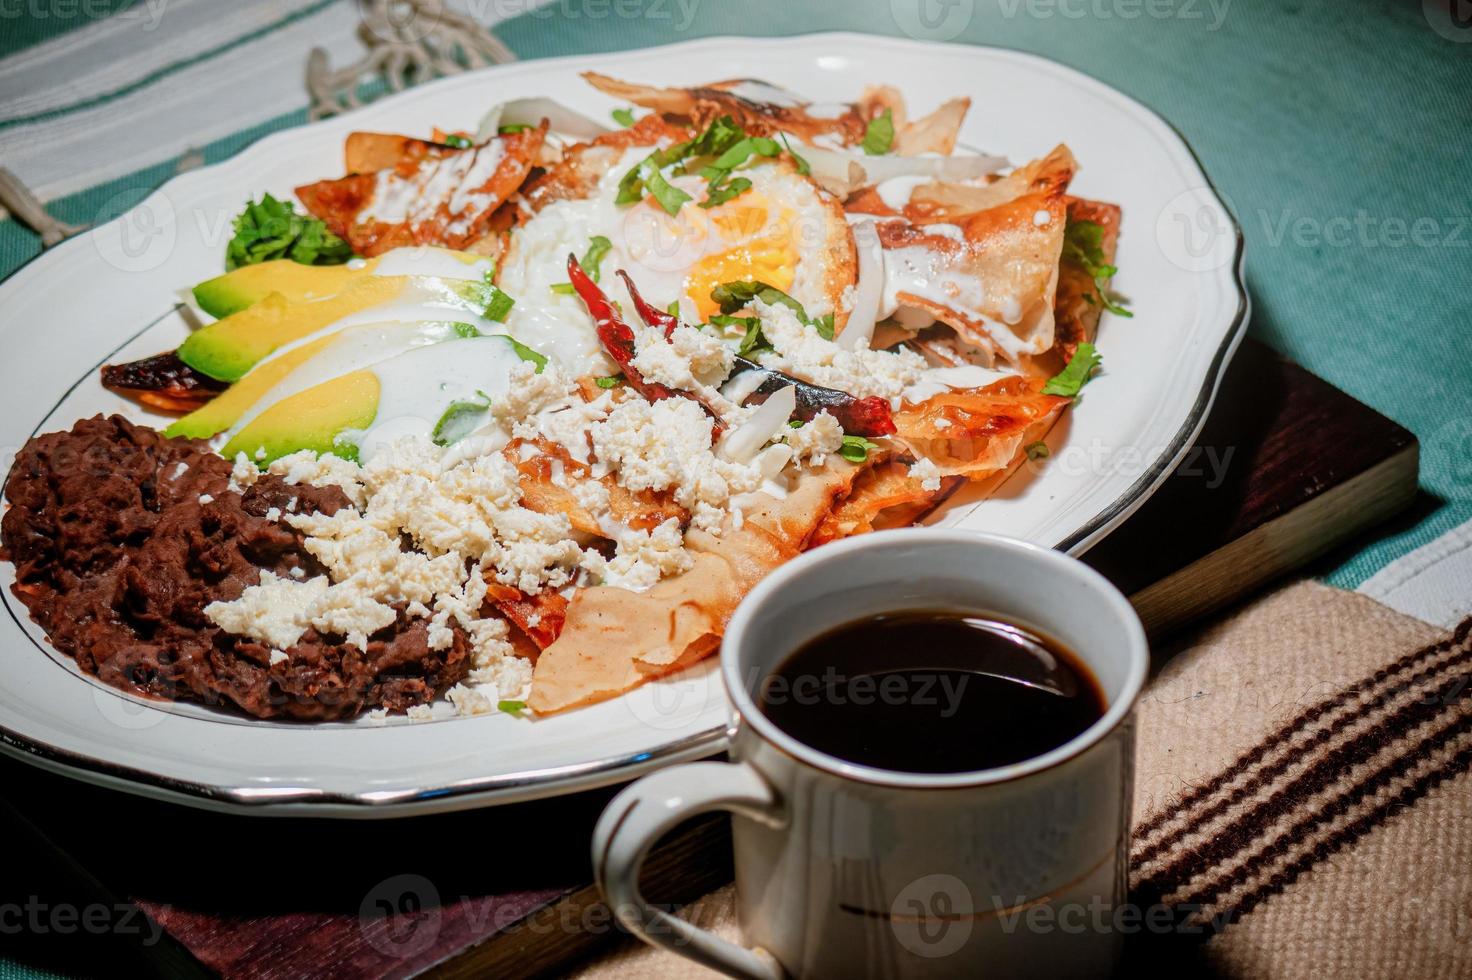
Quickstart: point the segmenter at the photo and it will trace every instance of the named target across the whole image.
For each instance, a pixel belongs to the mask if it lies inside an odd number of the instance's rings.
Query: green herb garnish
[[[475,325],[465,322],[456,322],[451,325],[452,329],[460,338],[467,339],[476,338],[482,336],[481,332]]]
[[[499,701],[497,706],[499,711],[510,714],[519,715],[527,708],[525,701],[506,699]]]
[[[506,124],[498,126],[498,134],[503,135],[509,135],[530,130],[534,128],[531,124],[522,123],[520,124]]]
[[[508,335],[498,335],[507,341],[519,358],[535,365],[534,373],[541,374],[548,361],[546,356],[523,344]]]
[[[306,265],[329,265],[342,264],[353,257],[352,247],[348,243],[328,230],[324,222],[314,217],[297,214],[292,203],[279,201],[269,194],[264,194],[259,202],[248,202],[243,212],[234,219],[232,240],[227,244],[225,265],[227,270],[277,259],[288,259]]]
[[[492,273],[487,273],[483,281],[463,284],[463,296],[480,306],[483,317],[498,322],[503,322],[514,305],[515,300],[490,281]]]
[[[666,307],[666,311],[669,315],[678,317],[679,313],[679,299],[673,301]]]
[[[1108,286],[1111,279],[1118,272],[1117,267],[1107,262],[1102,245],[1104,229],[1095,222],[1069,220],[1066,227],[1062,258],[1081,267],[1094,281],[1097,296],[1085,296],[1086,301],[1101,305],[1110,312],[1123,317],[1132,317],[1132,312],[1110,296]]]
[[[745,132],[730,116],[722,116],[714,121],[699,137],[652,153],[621,178],[615,204],[630,204],[639,201],[646,192],[653,196],[663,209],[673,217],[682,205],[691,199],[689,195],[670,184],[661,172],[665,167],[705,157],[716,157],[718,161],[747,139]],[[759,147],[753,140],[753,147],[740,156],[743,160]]]
[[[713,208],[733,199],[751,188],[752,184],[748,178],[738,177],[726,181],[724,177],[719,180],[712,181],[709,186],[706,200],[702,201],[699,206],[704,209]]]
[[[721,284],[712,290],[711,298],[720,305],[722,313],[729,315],[745,307],[755,300],[760,300],[769,305],[782,305],[792,310],[803,324],[814,328],[823,339],[832,340],[834,336],[834,317],[831,313],[815,318],[810,318],[801,304],[788,294],[761,281],[737,281]]]
[[[1095,347],[1089,343],[1080,343],[1071,359],[1062,371],[1047,381],[1042,390],[1043,394],[1054,395],[1071,398],[1076,397],[1089,379],[1102,360]]]
[[[691,195],[669,183],[658,168],[650,161],[646,160],[639,168],[639,176],[645,188],[665,212],[672,216],[677,216],[683,205],[693,199]]]
[[[879,448],[879,446],[861,436],[853,435],[844,435],[838,454],[845,460],[855,463],[861,463],[866,460],[869,452]]]
[[[589,246],[578,264],[594,283],[600,282],[600,265],[603,258],[612,247],[612,243],[607,237],[599,235],[591,237]],[[575,294],[575,289],[570,282],[552,284],[550,288],[555,293],[566,295]]]
[[[432,441],[437,445],[443,447],[454,444],[469,435],[475,428],[481,416],[490,408],[491,397],[482,391],[476,391],[481,400],[458,400],[451,403],[436,424],[432,433]]]
[[[465,136],[457,134],[448,134],[442,141],[443,145],[458,149],[463,149],[471,147],[473,143],[471,139]]]
[[[1050,457],[1050,450],[1044,441],[1038,441],[1029,445],[1025,448],[1025,452],[1028,459],[1034,461]]]
[[[863,151],[869,155],[882,155],[890,152],[895,133],[891,109],[886,108],[880,116],[872,119],[868,122],[862,144]]]
[[[595,379],[595,383],[599,388],[607,390],[619,387],[623,383],[623,379],[621,375],[603,376]]]
[[[618,108],[611,111],[611,117],[620,125],[626,128],[635,125],[635,118],[630,108]]]
[[[781,134],[781,141],[788,154],[792,157],[800,175],[807,175],[812,171],[808,161],[793,150],[790,145],[785,134]]]

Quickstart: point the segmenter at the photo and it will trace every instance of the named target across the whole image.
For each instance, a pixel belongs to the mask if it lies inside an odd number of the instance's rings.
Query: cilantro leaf
[[[717,119],[697,138],[654,151],[621,178],[615,200],[615,204],[630,204],[639,201],[647,191],[671,215],[677,214],[680,206],[690,199],[689,195],[669,184],[660,171],[676,163],[683,163],[689,159],[713,156],[720,157],[746,138],[745,131],[727,115]]]
[[[314,217],[297,214],[292,203],[279,201],[269,194],[264,194],[259,202],[248,202],[244,210],[233,222],[233,236],[226,248],[226,270],[267,261],[285,258],[306,265],[325,265],[342,264],[353,257],[351,246],[326,228],[325,223]]]
[[[534,373],[541,374],[548,361],[546,356],[523,344],[508,335],[498,335],[507,342],[520,359],[533,363],[536,367]]]
[[[470,147],[474,144],[471,139],[463,135],[457,134],[450,134],[445,136],[442,142],[443,145],[458,149],[465,149]]]
[[[451,445],[466,437],[474,430],[479,419],[490,407],[491,398],[482,391],[477,391],[480,400],[457,400],[450,404],[434,427],[431,437],[435,444],[442,447]]]
[[[665,212],[672,216],[677,216],[683,205],[693,199],[691,195],[669,183],[658,168],[651,161],[647,160],[639,166],[639,176],[645,188]]]
[[[752,184],[748,178],[742,177],[737,177],[727,181],[712,181],[709,187],[706,200],[701,202],[698,206],[704,209],[713,208],[733,199],[751,188]]]
[[[814,328],[823,339],[832,340],[834,336],[834,316],[830,313],[811,319],[802,305],[787,293],[759,280],[725,282],[712,290],[711,297],[720,307],[723,314],[730,315],[759,299],[769,305],[782,305],[792,310],[803,324]]]
[[[1117,267],[1107,262],[1102,246],[1104,229],[1095,222],[1069,220],[1066,226],[1062,255],[1063,260],[1081,267],[1094,281],[1097,297],[1085,297],[1089,303],[1098,303],[1110,312],[1123,317],[1132,317],[1133,313],[1111,297],[1108,289],[1109,281],[1118,272]]]
[[[877,444],[870,441],[861,436],[853,435],[845,435],[838,453],[845,460],[855,463],[861,463],[865,461],[870,451],[880,448]]]
[[[737,350],[737,355],[743,357],[774,349],[762,332],[760,319],[756,317],[740,317],[717,314],[710,317],[709,324],[720,327],[740,327],[745,331]]]
[[[530,130],[534,128],[531,124],[522,123],[516,124],[506,124],[498,126],[498,134],[503,135],[508,135],[522,132]]]
[[[785,134],[781,134],[781,141],[787,152],[793,159],[796,166],[797,170],[800,175],[809,175],[811,168],[807,160],[792,149]]]
[[[1042,390],[1042,394],[1055,395],[1071,398],[1076,397],[1089,379],[1102,360],[1095,347],[1089,343],[1080,343],[1071,359],[1062,371],[1047,381]]]
[[[867,155],[882,155],[890,152],[895,133],[891,109],[886,108],[881,115],[870,120],[867,125],[865,135],[862,142],[862,148]]]
[[[578,264],[593,282],[600,282],[600,263],[612,246],[611,240],[604,236],[596,235],[591,237],[589,246]],[[555,293],[572,296],[576,291],[570,282],[553,283],[549,288]]]
[[[610,376],[600,377],[595,379],[595,384],[601,389],[612,389],[620,386],[623,382],[622,375],[612,375]]]
[[[463,296],[480,307],[482,315],[486,318],[498,322],[503,322],[514,305],[515,300],[490,281],[491,273],[487,273],[483,281],[470,282],[457,286]]]
[[[673,301],[666,307],[666,311],[669,315],[678,317],[679,313],[679,299]]]
[[[636,121],[631,108],[618,108],[611,111],[611,115],[615,122],[626,128],[634,126]]]
[[[528,707],[524,701],[508,699],[504,699],[499,701],[497,706],[499,711],[510,714],[519,715]]]

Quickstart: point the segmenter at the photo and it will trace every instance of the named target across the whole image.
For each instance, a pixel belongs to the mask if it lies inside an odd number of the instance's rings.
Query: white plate
[[[736,76],[764,78],[823,102],[852,99],[869,83],[894,82],[919,113],[961,93],[973,98],[962,140],[1023,162],[1066,140],[1083,165],[1074,191],[1123,205],[1117,286],[1130,297],[1134,319],[1106,317],[1099,343],[1106,367],[1052,437],[1053,457],[1035,471],[1018,475],[982,506],[954,506],[938,519],[1081,552],[1136,509],[1178,461],[1198,431],[1247,318],[1239,232],[1183,140],[1152,111],[1096,81],[1047,60],[1009,51],[827,33],[781,40],[713,38],[653,50],[522,63],[435,82],[342,117],[264,138],[227,162],[176,178],[153,194],[120,195],[110,212],[121,217],[43,254],[0,286],[5,315],[0,326],[0,446],[9,457],[35,432],[63,428],[95,412],[118,412],[149,422],[147,414],[99,387],[96,366],[155,353],[182,341],[186,328],[171,306],[176,290],[218,273],[231,218],[248,198],[266,190],[287,198],[295,185],[342,174],[342,138],[353,129],[422,133],[431,127],[472,128],[489,104],[514,96],[548,95],[601,119],[614,105],[577,77],[588,67],[633,80],[680,85]],[[0,575],[9,617],[0,618],[0,745],[26,759],[84,779],[195,804],[254,812],[377,817],[521,800],[626,780],[651,767],[714,752],[722,746],[727,706],[711,663],[601,705],[530,723],[503,715],[373,728],[364,723],[303,725],[256,721],[194,705],[144,702],[97,683],[52,649],[10,593],[14,569],[6,562]]]

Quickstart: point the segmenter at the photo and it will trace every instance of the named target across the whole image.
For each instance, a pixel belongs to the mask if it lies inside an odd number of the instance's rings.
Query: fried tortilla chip
[[[1060,267],[1055,309],[1055,345],[1064,363],[1072,357],[1079,343],[1094,341],[1103,308],[1098,296],[1098,286],[1088,271],[1065,256]],[[1085,221],[1099,225],[1102,230],[1100,247],[1106,260],[1112,264],[1116,253],[1121,214],[1121,210],[1117,205],[1069,197],[1067,214],[1069,223]]]
[[[482,145],[458,148],[409,137],[359,133],[350,136],[344,152],[351,172],[347,177],[297,187],[296,193],[306,209],[352,245],[357,254],[370,257],[400,246],[435,245],[463,249],[488,235],[495,210],[523,185],[548,131],[545,122],[539,127],[496,137]]]
[[[943,474],[980,479],[1011,466],[1024,447],[1042,438],[1068,405],[1071,399],[1041,393],[1046,382],[1042,378],[1009,377],[981,389],[943,392],[917,404],[904,406],[894,417],[899,439],[937,464]]]
[[[1015,364],[1050,350],[1054,344],[1054,304],[1067,216],[1066,189],[1076,167],[1071,153],[1064,146],[988,185],[933,183],[917,187],[900,213],[870,190],[848,201],[847,210],[905,219],[878,221],[877,229],[887,264],[897,279],[896,297],[903,306],[921,310],[953,329],[966,343],[975,347],[990,361],[998,357]]]
[[[694,555],[694,566],[682,574],[665,580],[643,594],[606,586],[578,590],[568,606],[566,620],[557,641],[544,649],[536,665],[528,707],[541,714],[560,711],[608,699],[650,679],[682,668],[716,651],[726,623],[745,594],[770,571],[801,552],[838,497],[845,496],[861,468],[840,461],[802,474],[792,492],[781,501],[769,497],[747,511],[739,529],[729,524],[719,537],[693,529],[687,536],[687,547]]]
[[[528,182],[521,195],[526,208],[535,213],[555,201],[583,199],[592,195],[607,172],[617,164],[629,148],[667,146],[688,139],[693,135],[690,129],[668,123],[658,116],[646,116],[633,127],[606,133],[589,142],[573,145],[565,150],[562,160]]]

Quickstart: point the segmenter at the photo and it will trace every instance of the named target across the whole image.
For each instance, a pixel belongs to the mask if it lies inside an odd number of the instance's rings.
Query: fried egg
[[[832,313],[840,327],[846,320],[857,269],[854,242],[840,204],[784,159],[762,160],[735,173],[751,182],[751,188],[711,209],[699,206],[707,197],[708,181],[695,174],[675,174],[668,181],[692,198],[672,217],[650,195],[633,204],[615,204],[620,179],[648,155],[651,147],[632,147],[606,172],[588,198],[558,200],[542,208],[514,230],[498,271],[498,285],[517,301],[505,325],[514,336],[578,374],[609,373],[613,365],[602,355],[592,320],[579,298],[565,291],[567,254],[583,257],[596,235],[612,244],[597,266],[601,288],[632,318],[634,309],[616,270],[626,270],[646,299],[663,309],[677,302],[682,322],[698,325],[720,311],[711,291],[726,281],[761,281],[793,296],[814,317]]]

